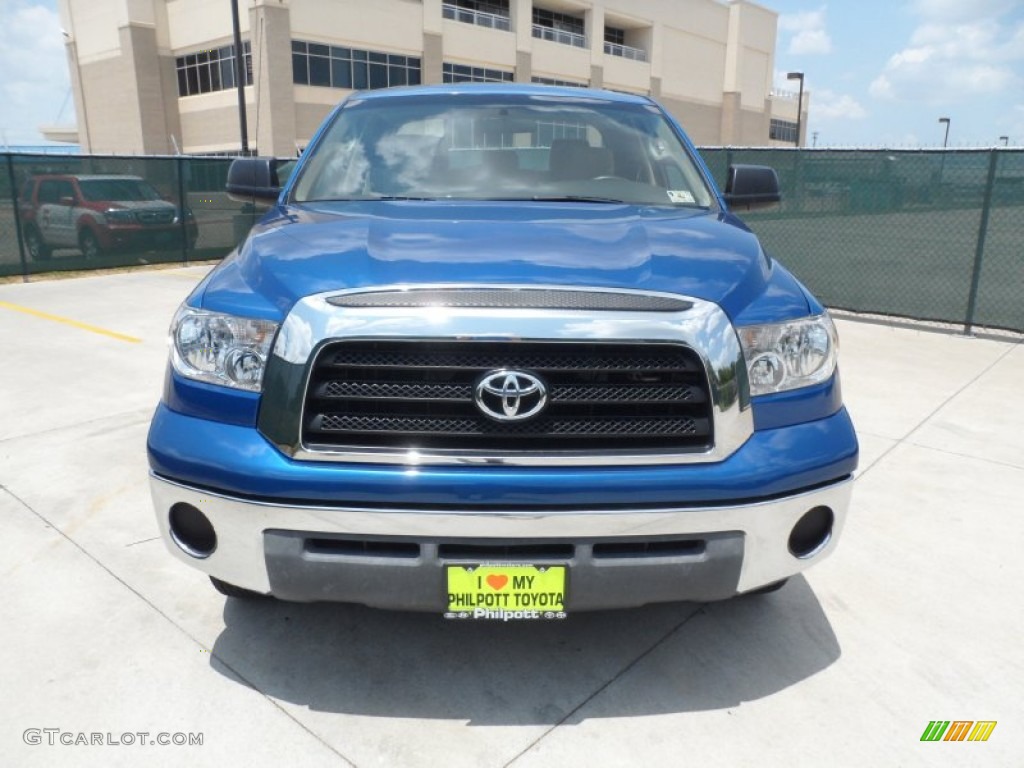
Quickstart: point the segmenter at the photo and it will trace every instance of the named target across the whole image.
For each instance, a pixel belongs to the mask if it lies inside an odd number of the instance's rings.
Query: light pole
[[[235,52],[235,77],[236,81],[241,151],[241,156],[249,156],[249,151],[245,95],[246,75],[245,61],[241,38],[237,0],[229,0],[231,4],[234,48]]]
[[[804,72],[789,72],[787,75],[787,80],[799,80],[798,112],[797,117],[796,145],[798,148],[801,144],[802,120],[802,103],[804,87]]]
[[[940,124],[945,123],[945,132],[943,144],[943,149],[945,150],[947,146],[951,119],[948,117],[940,117],[938,121]],[[940,166],[939,183],[940,189],[943,182],[945,158],[945,151],[940,158]]]

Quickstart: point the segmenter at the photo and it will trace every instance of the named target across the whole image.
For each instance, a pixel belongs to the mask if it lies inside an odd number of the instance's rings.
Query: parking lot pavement
[[[0,382],[0,562],[5,598],[0,604],[0,764],[16,766],[516,766],[807,765],[852,766],[1019,765],[1024,746],[1021,585],[1024,581],[1024,405],[1018,395],[1024,371],[1024,347],[1009,343],[840,320],[844,394],[862,439],[862,466],[843,540],[835,555],[771,596],[573,616],[564,623],[540,625],[451,625],[436,617],[334,605],[224,600],[203,576],[172,559],[158,538],[146,480],[145,434],[163,379],[169,317],[206,268],[190,268],[0,286],[0,335],[6,352]],[[997,720],[989,741],[922,743],[922,732],[934,720]]]

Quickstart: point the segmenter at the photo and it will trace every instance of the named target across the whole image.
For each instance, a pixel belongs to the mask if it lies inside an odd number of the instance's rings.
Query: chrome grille
[[[168,224],[172,223],[175,217],[175,212],[168,210],[152,211],[138,210],[134,213],[138,221],[143,224],[153,225]]]
[[[680,453],[708,451],[712,444],[711,396],[703,364],[691,347],[673,343],[482,341],[439,340],[355,340],[332,342],[322,349],[312,368],[303,415],[302,442],[309,451],[372,449],[475,452],[497,454],[566,450],[589,452],[660,450]],[[485,374],[496,369],[526,370],[546,383],[550,400],[541,414],[523,421],[501,422],[485,417],[474,403],[474,386]]]

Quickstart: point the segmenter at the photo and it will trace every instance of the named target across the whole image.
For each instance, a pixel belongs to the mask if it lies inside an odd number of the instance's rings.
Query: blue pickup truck
[[[199,284],[173,317],[166,387],[147,438],[152,492],[162,536],[175,557],[208,573],[217,589],[228,596],[347,602],[389,609],[432,611],[452,619],[515,620],[558,619],[576,612],[684,600],[707,601],[772,590],[833,551],[845,520],[858,456],[857,438],[841,397],[835,328],[823,306],[761,245],[734,213],[779,202],[778,178],[768,167],[732,166],[722,194],[677,122],[650,98],[603,91],[521,85],[410,87],[353,94],[331,113],[283,187],[274,158],[239,158],[229,171],[228,192],[270,208],[243,243]]]

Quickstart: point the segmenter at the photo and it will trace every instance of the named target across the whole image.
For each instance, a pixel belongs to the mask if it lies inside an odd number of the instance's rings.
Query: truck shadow
[[[386,612],[356,606],[227,600],[224,611],[225,627],[214,644],[210,665],[221,674],[278,699],[320,711],[371,716],[464,720],[473,725],[514,725],[578,723],[587,718],[637,716],[729,708],[779,692],[823,670],[840,657],[840,647],[821,605],[803,577],[796,577],[779,593],[703,605],[691,603],[652,606],[626,611],[579,614],[561,622],[525,623],[453,622],[432,615]],[[610,681],[614,681],[582,709],[576,709]]]

